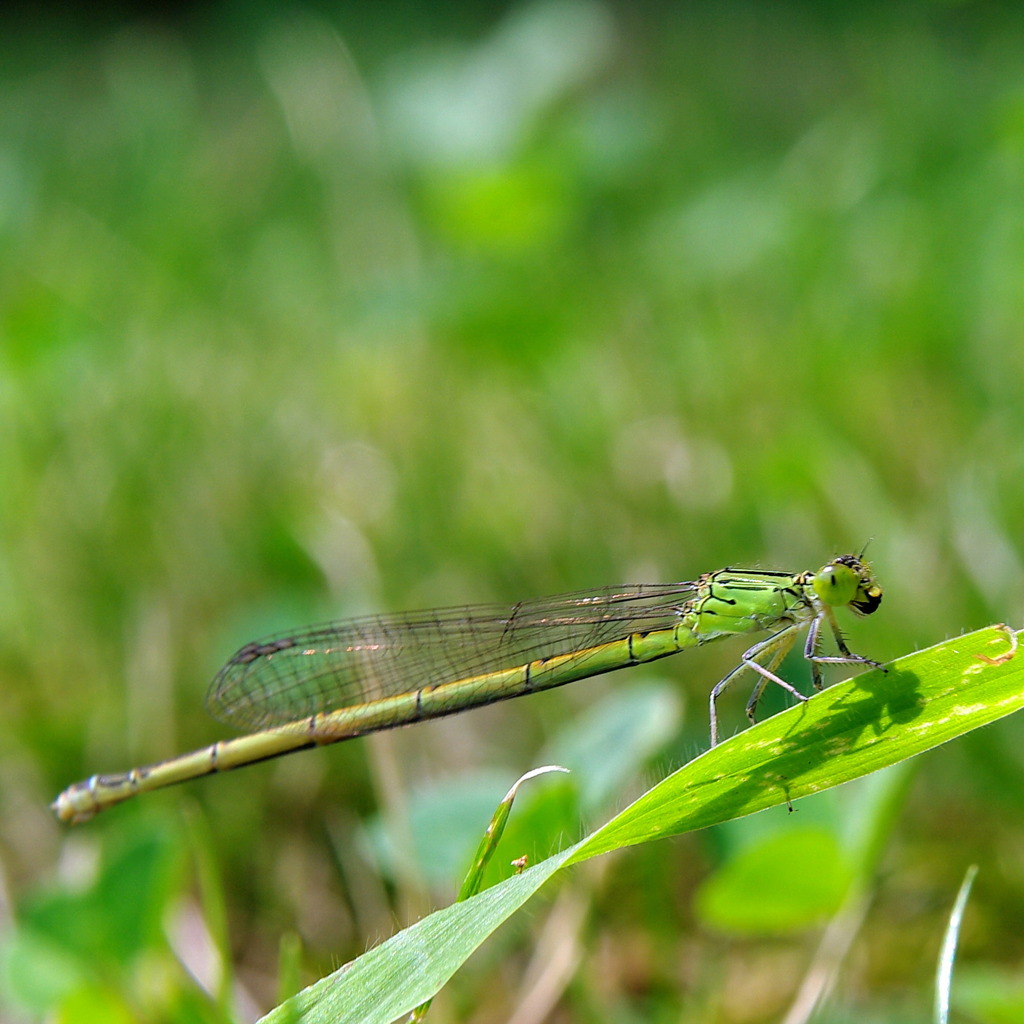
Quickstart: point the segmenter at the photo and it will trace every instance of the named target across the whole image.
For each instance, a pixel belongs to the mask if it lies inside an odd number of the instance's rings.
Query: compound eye
[[[825,603],[831,606],[839,606],[851,603],[855,597],[861,580],[858,574],[849,566],[838,561],[834,561],[825,566],[815,575],[812,585],[817,596]]]

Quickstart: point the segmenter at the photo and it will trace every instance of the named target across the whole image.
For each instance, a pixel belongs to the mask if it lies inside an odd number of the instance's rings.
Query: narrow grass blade
[[[540,775],[552,772],[568,773],[568,769],[555,765],[547,765],[530,771],[521,776],[511,788],[499,804],[480,842],[473,861],[457,897],[459,903],[480,892],[485,871],[499,843],[519,789],[525,782]]]
[[[978,871],[977,865],[971,865],[967,870],[950,915],[941,950],[937,968],[935,1015],[936,1024],[948,1024],[952,973],[959,937],[960,930],[969,894]]]
[[[540,775],[552,772],[569,772],[565,767],[549,765],[528,772],[519,778],[499,804],[480,842],[469,870],[457,897],[457,902],[463,902],[479,892],[482,886],[485,871],[498,847],[520,786],[527,781]],[[427,1000],[415,1008],[409,1018],[409,1024],[417,1024],[425,1018],[431,1001]]]

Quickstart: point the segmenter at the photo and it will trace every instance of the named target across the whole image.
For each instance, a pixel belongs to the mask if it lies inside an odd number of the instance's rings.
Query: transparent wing
[[[465,679],[576,651],[584,658],[589,648],[624,638],[633,632],[670,627],[679,621],[681,605],[695,592],[695,583],[616,586],[572,593],[507,606],[487,605],[368,617],[310,627],[247,644],[236,653],[214,679],[207,696],[207,706],[214,717],[246,731],[257,731],[311,716],[415,691],[425,686]]]

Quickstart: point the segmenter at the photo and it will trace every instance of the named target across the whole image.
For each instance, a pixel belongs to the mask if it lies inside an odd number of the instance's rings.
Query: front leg
[[[831,609],[826,606],[812,621],[808,631],[804,653],[805,658],[811,663],[813,682],[817,690],[824,689],[820,664],[864,664],[878,668],[882,667],[881,663],[851,652],[847,646]],[[820,625],[823,618],[827,619],[840,652],[840,656],[825,656],[817,653],[819,643]]]

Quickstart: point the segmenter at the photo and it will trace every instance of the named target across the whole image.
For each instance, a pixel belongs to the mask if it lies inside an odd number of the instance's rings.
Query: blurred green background
[[[536,781],[506,859],[568,842],[707,745],[706,692],[739,655],[731,644],[472,714],[286,759],[132,801],[73,831],[52,821],[47,802],[74,779],[156,760],[229,735],[202,710],[207,681],[238,645],[266,631],[367,612],[530,597],[607,583],[684,580],[731,563],[800,570],[866,544],[886,598],[873,620],[849,624],[853,649],[884,660],[986,623],[1024,618],[1024,15],[1011,4],[647,4],[541,0],[511,5],[220,5],[156,17],[8,19],[0,47],[0,1021],[251,1021],[295,981],[306,984],[452,896],[493,805],[520,773],[553,757],[576,761],[573,785]],[[963,934],[955,998],[964,1021],[1024,1020],[1024,722],[1013,718],[870,782],[717,830],[626,852],[574,877],[490,941],[436,1004],[437,1021],[792,1021],[821,956],[835,989],[816,1021],[926,1021],[941,933],[966,866],[981,867]],[[740,692],[722,702],[727,735],[744,724]],[[821,952],[822,935],[839,933],[845,957]]]

